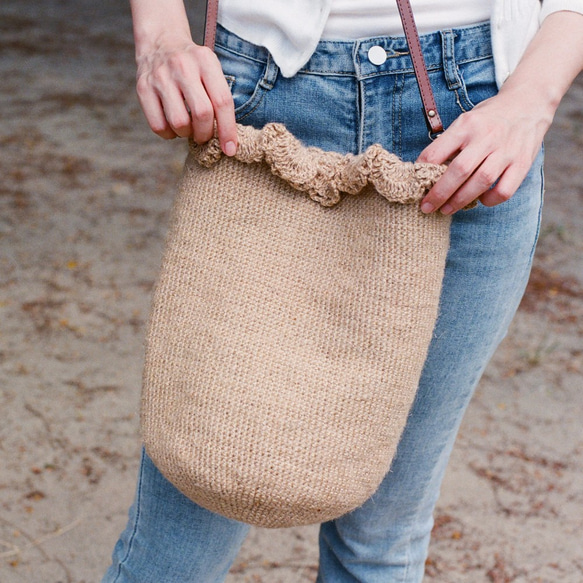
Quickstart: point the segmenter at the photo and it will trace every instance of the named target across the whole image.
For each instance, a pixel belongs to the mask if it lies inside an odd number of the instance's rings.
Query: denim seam
[[[331,69],[321,69],[317,70],[307,69],[300,69],[297,74],[318,75],[343,76],[358,76],[355,71],[339,71]],[[361,79],[374,78],[372,77],[403,73],[414,73],[413,67],[402,67],[404,68],[392,69],[387,71],[375,72],[365,75],[360,76]],[[217,47],[232,54],[259,64],[266,65],[269,59],[258,59],[224,46],[218,44]],[[465,64],[493,58],[491,54],[485,54],[458,60],[457,64]],[[438,71],[442,67],[441,63],[431,63],[426,65],[428,71]]]
[[[270,55],[265,65],[264,73],[259,85],[266,89],[271,90],[275,85],[279,72],[279,68]]]
[[[270,59],[268,59],[265,66],[261,79],[258,81],[252,94],[248,101],[235,110],[236,119],[239,122],[243,120],[254,112],[261,103],[267,92],[273,89],[274,86],[277,79],[278,71],[277,65]]]
[[[468,92],[466,82],[461,72],[458,67],[457,70],[461,82],[460,87],[455,90],[457,101],[460,108],[463,112],[471,111],[476,105],[470,97]]]
[[[473,62],[477,62],[483,60],[488,60],[493,58],[493,54],[487,54],[485,55],[481,55],[473,57],[469,57],[464,59],[458,59],[456,60],[457,64],[464,64]]]
[[[366,93],[364,85],[362,82],[359,82],[360,104],[361,104],[359,121],[358,134],[358,151],[359,155],[362,151],[364,146],[365,126],[366,106]]]
[[[364,80],[377,77],[378,76],[387,76],[395,74],[414,74],[414,71],[412,67],[404,67],[383,71],[375,72],[359,76],[360,79]],[[488,56],[457,60],[457,64],[464,64],[486,60],[487,60],[493,57]],[[428,72],[437,72],[441,71],[443,67],[441,63],[432,63],[427,65]]]
[[[398,142],[393,133],[392,137],[392,146],[391,150],[399,156],[402,154],[403,140],[402,106],[404,89],[405,85],[405,79],[402,75],[399,80],[395,83],[393,91],[393,112],[392,127],[398,127]]]
[[[461,110],[465,112],[472,110],[475,106],[475,105],[469,96],[465,82],[462,82],[462,86],[455,90],[457,100]]]
[[[310,69],[303,69],[298,72],[298,75],[304,74],[309,75],[313,75],[344,76],[356,76],[355,71],[345,71],[323,70],[319,70],[315,71]]]
[[[319,536],[326,544],[330,552],[334,557],[345,573],[355,580],[355,583],[366,583],[359,578],[358,580],[355,575],[347,569],[345,564],[341,558],[336,551],[336,549],[332,543],[329,540],[325,532],[324,534],[320,528]],[[327,583],[328,578],[319,567],[317,577],[317,583]],[[332,521],[334,522],[334,527],[337,532],[337,536],[340,538],[340,534],[338,534],[338,530],[337,526],[336,521]]]
[[[456,102],[462,112],[466,113],[475,107],[473,103],[464,95],[463,101],[459,89],[455,89],[454,91],[456,98]]]
[[[241,122],[245,119],[255,111],[262,101],[264,97],[267,90],[261,87],[261,95],[258,99],[256,103],[253,103],[253,105],[249,111],[244,111],[244,108],[250,107],[251,101],[258,92],[256,91],[253,95],[250,101],[242,106],[242,111],[235,111],[237,122]]]
[[[232,54],[245,59],[258,63],[263,64],[267,64],[267,59],[261,59],[253,57],[245,53],[243,53],[229,47],[223,45],[217,44],[215,48],[221,49]]]
[[[446,83],[449,90],[456,90],[462,85],[455,59],[455,36],[451,30],[445,30],[441,32],[442,40],[442,58]]]
[[[532,264],[533,259],[540,232],[542,216],[543,205],[545,185],[544,168],[544,164],[541,163],[540,170],[541,183],[540,196],[540,203],[539,207],[537,225],[533,244],[529,258],[529,262]],[[541,151],[544,156],[544,145],[541,146]]]
[[[142,457],[141,457],[136,498],[136,514],[134,523],[134,527],[128,541],[127,550],[123,558],[119,561],[116,575],[112,583],[115,583],[120,578],[122,565],[126,562],[130,554],[138,529],[138,524],[141,514],[140,508],[142,493],[142,488],[144,465],[144,452],[142,452]]]

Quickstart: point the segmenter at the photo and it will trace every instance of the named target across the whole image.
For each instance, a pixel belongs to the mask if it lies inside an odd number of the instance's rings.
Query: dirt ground
[[[0,583],[98,583],[132,499],[139,448],[137,414],[142,358],[142,344],[150,292],[159,264],[168,211],[185,152],[185,142],[164,142],[149,132],[135,99],[133,53],[128,6],[125,2],[76,0],[3,0],[0,9],[0,408]],[[539,246],[530,286],[510,332],[486,372],[465,419],[439,501],[426,578],[429,583],[582,583],[583,575],[583,277],[583,82],[581,78],[566,97],[547,142],[547,201]],[[253,530],[229,576],[228,583],[259,582],[275,583],[314,582],[317,568],[317,527],[273,531]]]

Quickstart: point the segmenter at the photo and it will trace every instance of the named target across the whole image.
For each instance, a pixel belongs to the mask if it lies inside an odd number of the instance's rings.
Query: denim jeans
[[[432,515],[443,476],[462,416],[485,366],[507,330],[525,288],[539,227],[543,185],[542,151],[513,199],[493,208],[481,206],[454,214],[439,316],[416,398],[391,469],[378,490],[363,506],[338,519],[321,525],[319,583],[417,583],[422,580],[432,524]],[[383,37],[354,41],[322,41],[306,66],[294,78],[284,78],[266,50],[256,47],[219,28],[216,48],[232,90],[239,122],[259,126],[271,121],[282,122],[305,143],[340,152],[359,152],[376,142],[407,160],[414,160],[429,141],[416,82],[404,37]],[[144,453],[141,464],[136,495],[127,526],[115,548],[111,567],[102,581],[106,583],[214,583],[223,581],[249,527],[212,513],[192,503],[167,482]],[[446,127],[465,111],[496,93],[488,24],[482,24],[424,35],[420,38],[439,110]],[[388,57],[381,66],[369,62],[368,51],[373,45],[385,48]]]

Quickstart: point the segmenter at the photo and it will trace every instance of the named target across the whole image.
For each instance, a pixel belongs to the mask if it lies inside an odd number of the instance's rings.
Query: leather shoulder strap
[[[436,135],[443,132],[443,125],[439,115],[427,71],[411,6],[409,0],[397,0],[397,3],[409,49],[422,100],[426,120],[431,134]],[[206,13],[204,45],[214,50],[219,0],[206,0]]]
[[[417,28],[415,23],[411,6],[409,0],[397,0],[397,3],[409,49],[423,104],[425,117],[432,134],[438,134],[443,132],[444,128],[438,112],[434,96],[429,79],[419,39]]]
[[[213,50],[215,45],[219,0],[206,0],[206,12],[204,38],[204,45]]]

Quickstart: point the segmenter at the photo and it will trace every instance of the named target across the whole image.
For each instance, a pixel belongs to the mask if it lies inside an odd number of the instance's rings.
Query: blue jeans
[[[414,405],[390,471],[376,493],[363,506],[338,519],[321,525],[319,583],[412,583],[421,581],[440,485],[462,416],[485,366],[507,330],[525,288],[539,227],[543,185],[541,153],[518,192],[510,201],[492,208],[481,206],[454,215],[439,317]],[[414,160],[429,140],[416,83],[404,38],[386,37],[347,42],[322,41],[308,64],[293,78],[283,78],[268,53],[219,28],[217,50],[234,97],[239,122],[259,126],[271,121],[281,122],[306,143],[341,152],[359,152],[375,142],[408,160]],[[114,549],[113,563],[102,581],[108,583],[213,583],[223,581],[249,527],[207,511],[187,499],[170,484],[144,454],[141,464],[135,502],[131,509],[128,525]],[[459,115],[496,93],[488,24],[422,35],[421,41],[440,113],[446,127]],[[387,50],[387,61],[379,66],[368,61],[368,49],[378,44]]]

